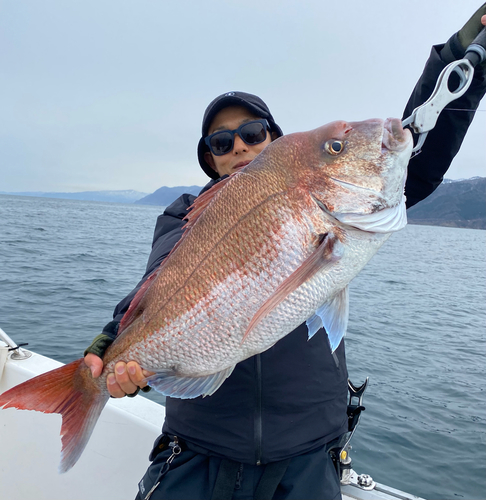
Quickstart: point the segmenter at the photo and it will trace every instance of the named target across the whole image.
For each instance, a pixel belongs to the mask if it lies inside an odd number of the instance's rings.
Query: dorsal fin
[[[187,222],[184,228],[185,231],[191,228],[195,223],[214,197],[226,184],[235,174],[233,174],[218,182],[205,192],[197,197],[189,208],[189,212],[184,218]]]
[[[139,316],[142,311],[139,307],[141,301],[143,297],[154,280],[158,274],[159,266],[146,280],[138,291],[133,298],[127,311],[124,315],[119,325],[118,335],[125,329]]]
[[[165,262],[170,255],[176,250],[183,240],[188,231],[196,222],[214,197],[234,174],[232,174],[214,185],[207,191],[197,197],[194,201],[192,205],[188,207],[189,213],[182,219],[188,222],[182,227],[183,235],[170,251],[167,257],[164,261]]]

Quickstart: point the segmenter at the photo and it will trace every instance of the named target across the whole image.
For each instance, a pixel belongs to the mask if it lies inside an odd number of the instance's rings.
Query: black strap
[[[271,500],[289,465],[291,459],[287,459],[279,462],[274,462],[267,464],[261,478],[255,491],[254,498],[256,500]]]
[[[271,500],[289,465],[291,459],[270,463],[264,466],[264,470],[254,494],[254,500]],[[239,468],[240,468],[240,463],[226,459],[222,459],[216,480],[212,495],[211,500],[231,500],[233,496]]]
[[[239,469],[239,463],[228,459],[222,459],[216,480],[211,500],[231,500],[233,496],[236,481],[237,473]]]

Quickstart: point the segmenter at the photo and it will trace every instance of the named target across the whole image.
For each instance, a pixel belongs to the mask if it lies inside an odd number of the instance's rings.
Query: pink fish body
[[[106,379],[117,361],[135,360],[144,368],[156,373],[147,382],[157,390],[172,397],[191,398],[214,393],[231,373],[237,363],[269,348],[306,320],[310,337],[324,326],[333,350],[337,348],[346,330],[348,314],[348,285],[392,233],[404,227],[406,220],[403,189],[412,146],[411,133],[403,130],[399,120],[353,122],[334,122],[309,132],[292,134],[274,141],[247,167],[221,182],[197,199],[189,215],[184,236],[158,270],[149,278],[133,301],[120,326],[120,334],[104,356],[105,367],[101,378],[94,380],[82,359],[21,384],[0,396],[0,406],[63,414],[61,472],[67,471],[77,461],[108,398]]]

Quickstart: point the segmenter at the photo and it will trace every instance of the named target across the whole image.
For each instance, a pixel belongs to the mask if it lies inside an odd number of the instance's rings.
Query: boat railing
[[[32,353],[20,347],[24,346],[28,344],[22,344],[18,345],[12,340],[10,336],[0,328],[0,340],[5,344],[4,348],[0,343],[0,349],[6,350],[10,355],[11,359],[20,360],[27,359],[31,357]]]
[[[24,344],[17,345],[0,327],[0,380],[3,374],[6,363],[8,358],[19,361],[27,359],[33,356],[31,352],[21,348]]]

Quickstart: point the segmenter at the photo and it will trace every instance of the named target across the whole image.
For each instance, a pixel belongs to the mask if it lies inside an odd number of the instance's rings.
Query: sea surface
[[[368,473],[377,481],[428,499],[485,499],[486,493],[486,231],[410,225],[390,239],[351,285],[350,323],[346,339],[349,376],[356,386],[370,378],[364,401],[366,409],[352,443],[353,466],[358,473]],[[0,195],[0,325],[17,343],[28,342],[30,349],[64,362],[77,359],[112,316],[113,308],[136,284],[143,274],[156,220],[162,209],[158,207]]]

